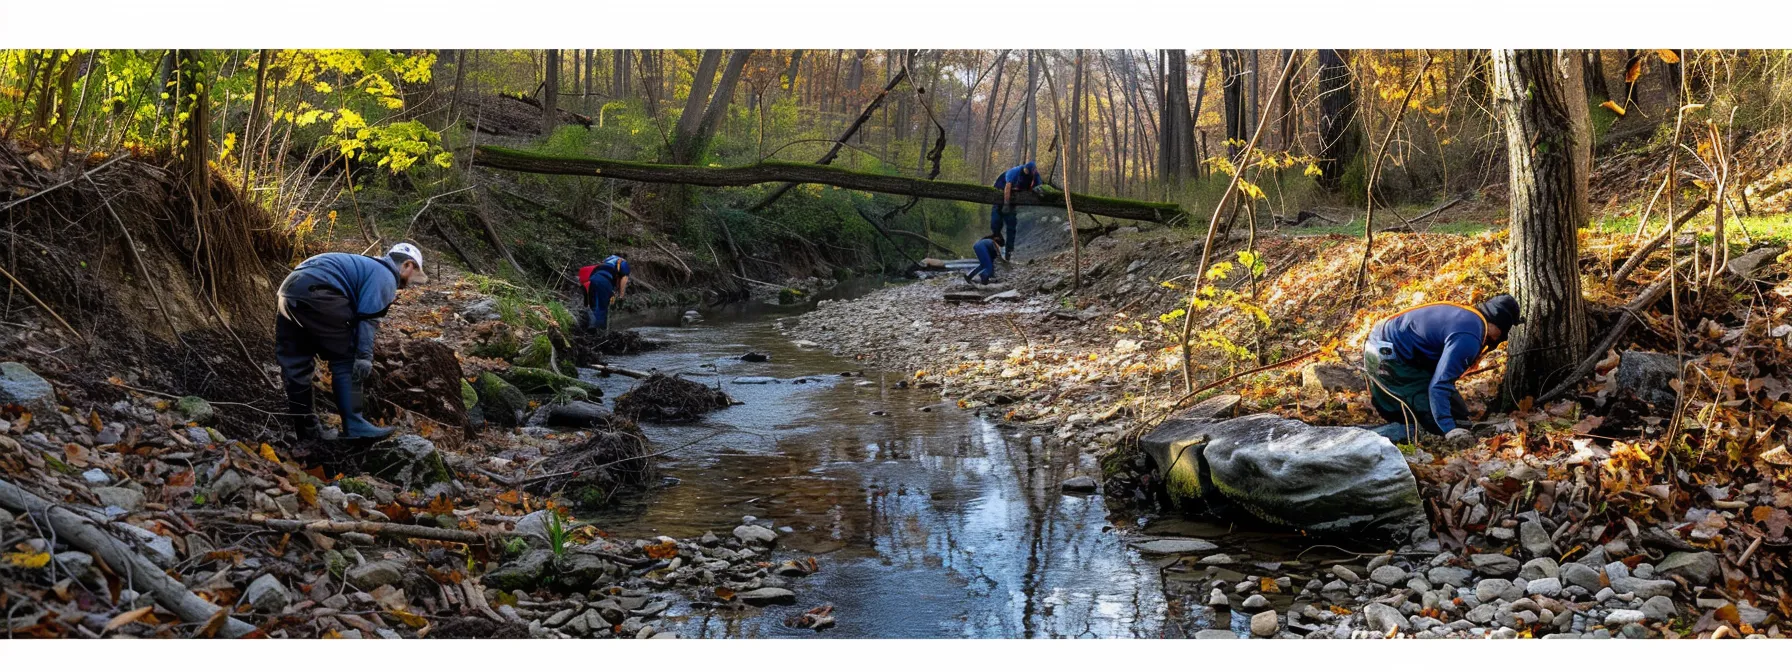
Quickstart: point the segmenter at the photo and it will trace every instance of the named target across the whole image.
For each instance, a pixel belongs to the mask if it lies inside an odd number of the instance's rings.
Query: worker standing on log
[[[979,262],[978,266],[964,276],[967,283],[974,283],[973,278],[980,276],[982,284],[987,285],[994,281],[995,260],[1001,254],[1004,247],[1004,239],[1001,233],[997,232],[978,240],[973,246],[973,250]]]
[[[608,331],[608,311],[615,301],[625,297],[629,281],[630,268],[627,260],[618,255],[611,255],[598,264],[582,268],[579,273],[579,280],[584,290],[585,311],[582,329],[591,332]]]
[[[1017,240],[1017,220],[1013,197],[1015,190],[1031,190],[1037,195],[1043,195],[1043,186],[1034,162],[1030,161],[1003,172],[995,181],[993,186],[1002,192],[1002,201],[992,207],[990,225],[992,234],[1004,234],[1007,241]],[[1005,251],[1002,257],[1004,261],[1011,260],[1011,252]],[[1006,251],[1012,247],[1004,247]]]
[[[302,261],[280,284],[275,333],[275,349],[288,399],[288,415],[300,443],[323,438],[322,429],[314,413],[313,384],[317,357],[328,362],[344,437],[358,439],[381,439],[393,433],[395,428],[374,426],[363,417],[364,386],[373,369],[373,342],[378,323],[395,301],[400,288],[427,281],[420,250],[411,243],[397,243],[382,258],[344,253],[323,253]]]
[[[1451,303],[1431,303],[1405,310],[1376,324],[1365,343],[1364,368],[1369,378],[1372,403],[1380,416],[1389,423],[1373,430],[1393,441],[1407,441],[1415,434],[1414,425],[1459,447],[1474,443],[1474,435],[1459,425],[1469,420],[1467,409],[1455,383],[1483,355],[1505,341],[1512,327],[1524,323],[1514,298],[1503,293],[1472,307]]]

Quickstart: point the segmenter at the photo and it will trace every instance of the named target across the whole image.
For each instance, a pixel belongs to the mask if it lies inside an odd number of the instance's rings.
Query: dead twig
[[[46,303],[37,296],[17,278],[7,271],[4,266],[0,266],[0,275],[3,275],[15,285],[29,298],[58,322],[61,326],[83,342],[88,340],[70,325]]]

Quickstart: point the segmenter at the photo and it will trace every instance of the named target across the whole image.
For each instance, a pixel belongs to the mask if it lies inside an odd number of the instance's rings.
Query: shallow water
[[[780,532],[778,557],[816,557],[822,571],[790,582],[799,602],[743,618],[725,617],[679,604],[668,612],[667,624],[692,637],[811,637],[815,632],[783,625],[784,619],[829,603],[838,624],[825,637],[1157,637],[1162,632],[1166,604],[1157,566],[1124,545],[1100,496],[1062,493],[1060,482],[1079,473],[1099,477],[1098,467],[1074,448],[1040,437],[1009,433],[939,397],[936,390],[895,388],[900,374],[839,375],[859,370],[852,361],[793,344],[774,327],[779,308],[715,313],[695,327],[641,327],[644,336],[670,344],[658,351],[613,360],[619,366],[683,374],[721,386],[744,404],[718,411],[697,425],[643,427],[661,448],[692,444],[667,456],[662,468],[671,483],[587,520],[621,536],[699,536],[707,530],[725,536],[747,515],[769,520]],[[626,378],[597,379],[610,400],[633,384]],[[731,382],[741,376],[770,376],[781,382],[753,386]],[[738,356],[751,350],[772,355],[769,363],[743,363]]]

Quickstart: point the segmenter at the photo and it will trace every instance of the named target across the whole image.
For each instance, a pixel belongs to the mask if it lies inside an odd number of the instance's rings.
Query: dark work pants
[[[1013,211],[1004,214],[1002,205],[998,203],[992,206],[990,225],[992,235],[999,233],[1003,234],[1005,243],[1004,248],[1004,256],[1009,256],[1006,250],[1011,250],[1017,242],[1017,214]]]
[[[314,414],[312,390],[317,358],[321,358],[332,365],[332,371],[349,371],[356,356],[354,310],[346,296],[326,285],[316,285],[305,289],[301,296],[279,298],[281,303],[275,326],[275,350],[289,404],[288,411],[295,423],[307,422]],[[338,378],[334,384],[338,387],[352,384],[347,378]]]
[[[608,278],[603,274],[594,273],[590,278],[588,291],[586,317],[584,327],[587,331],[596,332],[608,330],[608,315],[611,299],[614,293],[614,287]]]

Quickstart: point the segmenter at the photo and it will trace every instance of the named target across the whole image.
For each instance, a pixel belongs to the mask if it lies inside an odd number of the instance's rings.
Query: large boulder
[[[375,444],[368,452],[365,464],[366,472],[392,482],[421,487],[452,480],[453,474],[432,442],[420,436],[409,434],[399,434]]]
[[[1352,427],[1317,427],[1268,413],[1227,420],[1183,416],[1170,420],[1141,439],[1141,445],[1155,461],[1173,496],[1226,500],[1269,522],[1320,533],[1410,527],[1424,520],[1417,485],[1403,455],[1392,443],[1368,430]]]
[[[18,405],[34,413],[47,415],[56,412],[56,404],[54,390],[51,384],[22,363],[14,362],[0,362],[0,406],[9,405]]]
[[[1681,361],[1674,354],[1629,350],[1621,353],[1620,360],[1615,376],[1619,389],[1635,395],[1638,399],[1654,405],[1671,406],[1677,403],[1678,393],[1671,385],[1679,377]]]

